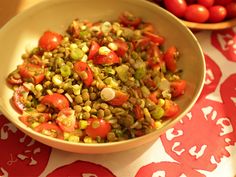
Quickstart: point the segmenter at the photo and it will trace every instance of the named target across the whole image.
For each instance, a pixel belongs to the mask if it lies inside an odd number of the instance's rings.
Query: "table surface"
[[[86,177],[111,177],[115,176],[120,177],[173,177],[177,176],[198,177],[236,177],[236,115],[236,54],[235,50],[236,42],[236,28],[232,28],[220,31],[202,31],[195,34],[201,45],[204,51],[207,69],[205,85],[201,96],[190,112],[185,116],[183,120],[160,137],[154,144],[133,149],[125,152],[121,152],[113,154],[95,155],[78,154],[65,152],[49,147],[33,140],[18,130],[2,115],[0,115],[0,145],[1,149],[0,154],[0,176],[66,176],[66,175]],[[8,20],[21,11],[42,0],[0,0],[0,27],[4,25]]]

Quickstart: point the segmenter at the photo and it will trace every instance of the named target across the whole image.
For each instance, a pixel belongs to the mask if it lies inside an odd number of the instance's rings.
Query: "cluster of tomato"
[[[169,11],[176,16],[180,18],[191,22],[204,23],[208,22],[210,23],[214,23],[221,22],[227,19],[231,19],[236,17],[236,0],[155,0],[156,4],[157,3]]]

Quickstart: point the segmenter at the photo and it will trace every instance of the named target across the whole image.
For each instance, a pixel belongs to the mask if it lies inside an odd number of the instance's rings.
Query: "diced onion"
[[[101,92],[101,96],[102,100],[107,101],[108,101],[112,100],[115,96],[115,91],[111,88],[105,87],[107,88],[104,88]]]
[[[107,47],[105,46],[103,46],[99,48],[99,54],[102,55],[108,55],[109,54],[111,50]]]

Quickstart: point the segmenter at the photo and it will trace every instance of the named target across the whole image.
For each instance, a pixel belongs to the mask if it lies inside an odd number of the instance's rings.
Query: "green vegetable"
[[[70,57],[74,60],[79,60],[83,58],[84,54],[83,50],[82,50],[79,48],[72,48],[71,50]]]
[[[71,75],[71,70],[70,66],[67,65],[63,65],[60,69],[61,74],[63,77],[67,77]]]
[[[146,64],[144,62],[140,62],[139,62],[137,67],[136,65],[137,68],[134,75],[135,79],[139,80],[143,78],[146,74],[147,70],[146,69]]]
[[[162,117],[163,117],[165,112],[164,109],[159,106],[155,106],[157,107],[151,112],[151,114],[153,118],[158,120]]]
[[[120,79],[121,80],[124,82],[126,82],[128,79],[128,73],[129,67],[128,66],[123,64],[124,65],[121,65],[115,68],[116,72],[117,72],[118,76]]]
[[[146,86],[142,86],[141,89],[142,94],[144,97],[148,97],[150,95],[150,91]]]

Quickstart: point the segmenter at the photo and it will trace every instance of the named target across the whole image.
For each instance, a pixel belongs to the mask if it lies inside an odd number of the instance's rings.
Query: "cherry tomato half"
[[[235,18],[236,16],[236,2],[232,2],[230,3],[225,6],[227,13],[227,18],[232,19],[230,18]]]
[[[113,106],[120,106],[126,102],[128,100],[129,96],[129,95],[121,91],[115,91],[115,98],[111,99],[113,100],[108,101],[109,104]]]
[[[14,92],[13,96],[11,100],[12,103],[14,108],[20,113],[22,114],[23,111],[25,107],[25,104],[29,91],[26,87],[22,86],[19,86]]]
[[[165,112],[164,116],[169,118],[174,116],[178,114],[180,110],[179,106],[177,105],[179,104],[177,104],[171,100],[165,100],[164,108]]]
[[[164,0],[164,4],[167,10],[168,10],[176,16],[179,17],[183,17],[185,13],[187,6],[186,1],[184,0]]]
[[[64,108],[66,109],[62,109],[58,114],[56,120],[56,122],[63,131],[67,132],[71,132],[75,130],[76,118],[74,114],[74,110],[73,110],[69,108]]]
[[[41,103],[42,104],[46,105],[51,106],[54,108],[59,110],[59,111],[66,108],[69,108],[70,104],[69,106],[69,102],[68,99],[63,95],[58,93],[54,93],[51,95],[46,95],[42,98]]]
[[[93,73],[91,69],[88,64],[84,62],[79,61],[74,64],[74,69],[77,74],[79,74],[80,77],[84,84],[88,87],[92,84],[93,80]],[[81,75],[81,72],[85,72],[86,73],[86,77]]]
[[[47,122],[50,118],[50,114],[46,113],[37,113],[39,112],[36,113],[36,112],[29,115],[23,115],[18,118],[27,126],[30,126],[32,123],[37,122],[43,123]]]
[[[173,97],[177,97],[184,94],[186,87],[186,81],[184,80],[177,80],[179,81],[175,81],[171,82],[170,86],[171,90],[171,93]]]
[[[85,130],[86,134],[90,137],[95,138],[99,136],[99,137],[104,138],[105,138],[110,131],[111,130],[111,126],[110,123],[107,122],[101,118],[91,118],[89,119],[88,120],[88,125]]]
[[[208,9],[204,6],[199,4],[191,4],[193,5],[189,5],[186,10],[184,18],[189,21],[194,22],[202,23],[207,21],[209,17],[209,13]]]
[[[142,27],[141,28],[143,32],[149,32],[154,33],[155,32],[155,28],[153,24],[151,23],[146,23],[142,24]]]
[[[125,12],[121,14],[119,18],[121,24],[123,24],[125,26],[131,26],[136,28],[142,21],[141,18],[137,17],[132,14],[128,12]]]
[[[34,82],[32,83],[39,84],[42,80],[43,82],[44,77],[45,77],[44,73],[44,69],[39,65],[34,64],[26,62],[24,63],[23,64],[18,66],[19,74],[20,74],[22,79],[25,81],[30,82]]]
[[[158,104],[158,102],[159,102],[157,97],[159,93],[157,92],[159,91],[155,91],[151,93],[148,98],[153,102],[156,104]]]
[[[55,32],[47,31],[45,32],[44,33],[39,40],[39,48],[40,46],[43,50],[48,51],[54,50],[59,45],[60,45],[61,42],[63,38],[62,35],[59,34]]]
[[[43,134],[48,136],[60,139],[64,139],[63,132],[58,125],[57,125],[53,123],[43,123],[34,128],[35,131]]]
[[[163,44],[165,40],[164,37],[161,36],[156,34],[150,33],[152,32],[145,31],[144,33],[144,37],[145,36],[150,39],[150,41],[154,42],[155,44],[159,45]]]
[[[198,0],[198,2],[197,0],[198,4],[200,4],[206,7],[207,8],[211,7],[212,5],[213,7],[214,1],[215,0]]]
[[[8,84],[13,85],[19,85],[23,83],[23,79],[22,81],[20,74],[19,75],[18,70],[16,70],[14,71],[8,75],[7,79],[6,80]]]
[[[209,16],[209,22],[215,23],[220,22],[224,20],[227,14],[226,8],[220,5],[216,5],[209,8],[209,10],[210,15]]]
[[[94,57],[93,62],[94,64],[103,65],[103,64],[108,65],[114,65],[112,64],[120,63],[120,59],[114,51],[110,51],[107,55],[101,55],[99,54]]]
[[[126,53],[128,50],[128,46],[126,42],[120,39],[116,39],[115,41],[114,39],[114,43],[118,46],[118,48],[115,52],[119,57],[123,57]]]
[[[134,113],[136,119],[139,120],[144,118],[144,114],[142,109],[140,105],[138,104],[137,103],[134,107],[134,111],[133,109]]]
[[[88,57],[89,60],[92,60],[98,52],[100,47],[100,46],[96,41],[92,41],[91,44]]]
[[[172,46],[171,48],[170,46],[164,54],[164,58],[163,58],[166,64],[167,69],[171,71],[171,72],[175,72],[177,68],[176,59],[177,55],[177,51],[176,47]]]

